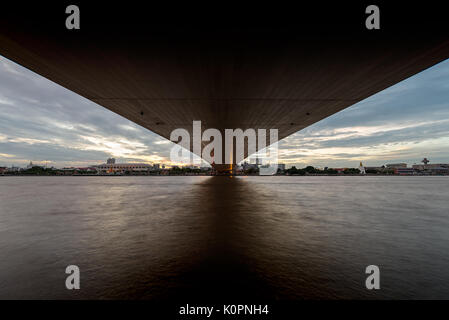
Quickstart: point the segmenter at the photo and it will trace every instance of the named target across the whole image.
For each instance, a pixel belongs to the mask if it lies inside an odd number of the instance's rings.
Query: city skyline
[[[25,166],[30,162],[58,167],[71,166],[84,166],[102,162],[109,157],[114,157],[120,162],[160,163],[170,165],[169,156],[172,143],[164,138],[0,56],[0,166]],[[419,163],[424,156],[435,162],[449,162],[449,98],[449,59],[422,72],[310,126],[282,140],[279,144],[279,162],[291,166],[304,167],[308,165],[319,167],[357,167],[360,160],[367,166],[377,166],[392,162]]]
[[[97,163],[93,163],[83,166],[72,166],[56,167],[49,164],[49,161],[42,161],[34,162],[31,160],[22,166],[17,166],[13,165],[9,166],[5,165],[0,165],[0,168],[23,169],[27,169],[35,167],[61,169],[75,169],[114,165],[146,165],[154,167],[169,168],[177,167],[182,168],[201,168],[212,167],[206,163],[196,164],[192,163],[188,164],[168,164],[157,162],[117,162],[115,158],[109,158],[104,161],[101,161]],[[395,163],[391,162],[373,166],[364,165],[361,160],[358,166],[343,166],[339,167],[321,166],[314,166],[313,164],[309,164],[301,168],[294,164],[287,165],[287,164],[279,162],[278,164],[279,168],[284,168],[289,169],[293,167],[297,167],[297,169],[303,169],[307,167],[312,167],[318,169],[327,169],[325,168],[333,169],[356,168],[361,166],[369,168],[376,168],[400,165],[404,165],[407,167],[426,164],[432,165],[436,165],[436,162],[432,162],[426,158],[423,159],[414,163],[407,163],[401,162]],[[247,165],[252,165],[263,166],[263,164],[257,164],[252,160],[246,159],[236,166],[241,168]],[[110,163],[111,159],[115,161]]]

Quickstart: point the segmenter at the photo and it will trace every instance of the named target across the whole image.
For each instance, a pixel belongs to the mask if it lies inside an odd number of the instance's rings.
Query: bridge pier
[[[234,138],[233,141],[226,141],[226,139],[223,139],[222,144],[222,150],[221,163],[213,163],[212,166],[215,171],[217,175],[235,175],[235,171],[237,163],[236,162],[236,142]],[[228,145],[230,149],[232,143],[232,151],[229,157],[226,154],[226,145]],[[223,131],[222,136],[225,137],[224,133]]]

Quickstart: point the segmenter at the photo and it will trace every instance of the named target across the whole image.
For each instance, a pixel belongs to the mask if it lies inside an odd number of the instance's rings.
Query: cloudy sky
[[[82,166],[103,163],[107,157],[115,157],[120,162],[141,162],[170,164],[169,155],[172,143],[152,132],[0,56],[0,166],[23,166],[30,162],[58,167],[71,166]],[[313,125],[283,140],[280,144],[280,162],[301,167],[308,165],[323,167],[357,167],[360,161],[369,167],[394,162],[418,163],[425,156],[433,163],[449,161],[449,59]]]

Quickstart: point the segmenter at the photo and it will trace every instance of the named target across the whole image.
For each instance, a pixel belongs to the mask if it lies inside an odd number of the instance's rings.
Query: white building
[[[365,168],[362,163],[361,161],[359,167],[360,168],[358,168],[360,172],[360,174],[366,174],[366,172]]]
[[[105,163],[107,164],[97,165],[99,166],[93,166],[101,173],[116,173],[114,172],[122,173],[127,171],[132,172],[130,171],[139,172],[146,172],[152,170],[153,168],[151,165],[143,163],[119,163],[109,164]]]

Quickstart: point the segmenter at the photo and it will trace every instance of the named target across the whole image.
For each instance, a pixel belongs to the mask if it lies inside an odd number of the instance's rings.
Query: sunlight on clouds
[[[361,126],[345,127],[333,129],[325,129],[316,131],[311,133],[307,133],[307,135],[300,133],[295,134],[285,140],[299,138],[306,142],[310,141],[314,142],[327,141],[339,140],[357,137],[366,137],[382,133],[420,127],[431,125],[449,124],[449,119],[442,119],[444,120],[428,121],[420,121],[422,122],[410,121],[404,122],[400,124],[393,123],[375,126]]]
[[[169,163],[165,157],[163,157],[156,155],[133,155],[132,158],[135,159],[141,160],[148,163]]]
[[[0,157],[3,158],[13,158],[16,156],[11,154],[0,153]]]
[[[160,145],[174,143],[169,140],[158,140],[160,141],[155,141],[154,144]]]
[[[147,151],[148,149],[143,143],[136,141],[131,141],[124,138],[121,138],[115,141],[111,141],[111,140],[101,136],[91,137],[93,136],[86,136],[82,138],[92,143],[88,145],[87,144],[80,148],[84,150],[89,150],[102,151],[110,154],[116,157],[135,157],[140,153]]]
[[[424,154],[428,152],[434,152],[439,150],[444,151],[449,149],[449,137],[441,137],[441,138],[417,142],[403,142],[391,144],[381,144],[376,146],[356,147],[332,147],[308,150],[304,149],[281,149],[279,152],[280,161],[289,164],[297,164],[310,165],[315,164],[328,165],[336,163],[341,165],[351,163],[355,163],[362,161],[367,165],[378,165],[380,158],[384,165],[386,162],[400,158],[411,158],[416,157],[417,152]]]
[[[53,126],[58,128],[67,130],[71,130],[75,129],[74,125],[70,123],[66,123],[55,121],[51,122],[50,124]]]
[[[9,142],[18,143],[23,143],[31,145],[36,144],[49,144],[55,142],[52,140],[46,140],[30,138],[9,138],[5,139]]]
[[[131,125],[127,124],[121,124],[117,126],[125,130],[134,131],[139,131],[139,129]]]

